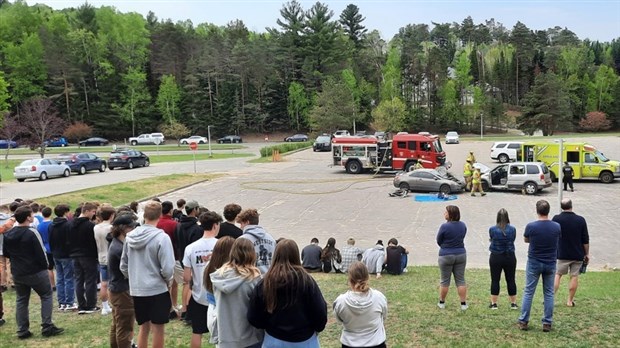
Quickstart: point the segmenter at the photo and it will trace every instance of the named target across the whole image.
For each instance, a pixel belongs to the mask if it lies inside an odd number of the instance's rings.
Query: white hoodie
[[[378,290],[370,289],[366,293],[350,291],[340,295],[334,302],[333,307],[335,315],[338,321],[344,324],[340,340],[343,345],[354,347],[370,347],[380,345],[386,341],[386,334],[384,326],[384,322],[387,316],[387,301],[385,296]]]
[[[123,249],[120,265],[121,272],[129,279],[130,293],[133,296],[138,296],[142,297],[158,295],[168,291],[168,285],[171,281],[173,276],[175,263],[173,249],[171,241],[167,234],[162,230],[147,224],[137,227],[132,231],[127,234]]]

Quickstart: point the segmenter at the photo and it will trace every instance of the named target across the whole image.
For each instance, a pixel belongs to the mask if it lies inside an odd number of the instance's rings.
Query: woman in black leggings
[[[497,214],[497,224],[489,228],[490,244],[489,250],[491,252],[489,261],[491,277],[491,302],[489,306],[490,309],[498,309],[497,304],[497,300],[500,290],[500,281],[502,270],[506,280],[509,298],[511,303],[511,309],[518,309],[516,302],[517,287],[515,281],[516,260],[514,243],[516,236],[516,228],[510,224],[508,213],[503,207]]]

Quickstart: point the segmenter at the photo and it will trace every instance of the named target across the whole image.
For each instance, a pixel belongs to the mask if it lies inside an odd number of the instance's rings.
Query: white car
[[[56,160],[44,158],[42,159],[36,159],[26,160],[14,168],[14,177],[20,182],[22,182],[29,178],[38,179],[42,181],[46,180],[50,177],[62,177],[60,176],[68,177],[70,176],[71,170],[69,166]]]
[[[337,138],[340,137],[350,136],[350,134],[348,130],[337,130],[337,131],[333,133],[333,137]]]
[[[503,142],[495,142],[492,147],[490,155],[491,159],[496,160],[502,163],[506,163],[510,161],[518,161],[518,155],[521,150],[521,146],[524,142],[510,141],[505,141]]]
[[[459,134],[455,131],[450,131],[446,133],[445,142],[447,144],[453,143],[455,144],[459,144],[460,140],[459,138]]]
[[[204,144],[208,142],[208,139],[205,137],[204,137],[196,135],[186,138],[180,139],[180,144],[182,144],[186,145],[191,143]]]

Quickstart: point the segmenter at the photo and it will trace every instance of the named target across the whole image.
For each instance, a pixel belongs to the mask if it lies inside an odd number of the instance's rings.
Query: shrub
[[[177,122],[170,123],[164,124],[159,127],[160,131],[164,134],[165,137],[175,139],[179,139],[183,137],[189,135],[190,131],[184,124]]]
[[[587,131],[591,131],[595,132],[597,131],[610,129],[612,122],[607,119],[607,115],[605,113],[598,111],[594,111],[586,114],[586,117],[580,120],[579,125],[582,130]]]
[[[311,142],[298,142],[294,143],[288,143],[271,146],[260,148],[261,157],[267,157],[272,156],[274,150],[279,150],[280,154],[311,146]]]
[[[91,126],[83,122],[78,121],[69,126],[64,132],[63,135],[70,142],[77,142],[83,139],[87,138],[91,136],[93,131]]]

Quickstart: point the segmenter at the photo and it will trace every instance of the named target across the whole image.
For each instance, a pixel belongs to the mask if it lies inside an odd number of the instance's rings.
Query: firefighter
[[[471,159],[468,157],[464,166],[463,173],[466,184],[466,190],[469,191],[471,187],[473,165],[472,167]]]
[[[418,160],[414,166],[414,170],[421,169],[423,168],[422,162]]]
[[[483,191],[481,183],[481,175],[480,170],[481,169],[477,168],[473,171],[472,183],[471,194],[471,196],[475,196],[475,192],[478,191],[481,193],[481,196],[485,196],[487,194]]]
[[[472,165],[477,162],[476,161],[473,151],[470,151],[468,157],[467,155],[467,160],[471,160],[470,161]]]

